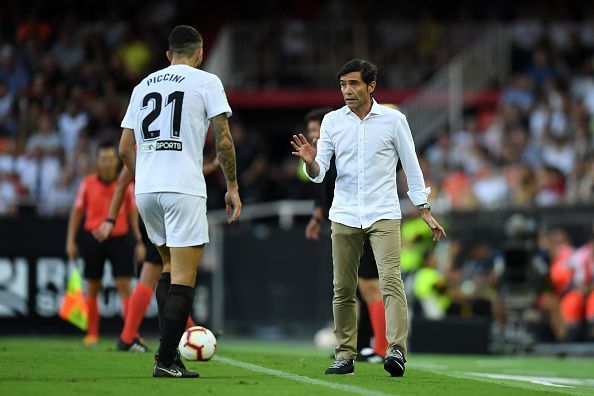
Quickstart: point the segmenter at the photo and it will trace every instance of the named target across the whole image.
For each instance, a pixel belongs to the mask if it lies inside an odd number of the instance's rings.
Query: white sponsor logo
[[[148,153],[156,151],[156,144],[155,142],[151,142],[149,143],[142,143],[141,146],[141,152],[144,153]]]
[[[2,257],[0,260],[0,317],[17,317],[21,315],[27,315],[29,311],[27,304],[29,298],[28,287],[29,266],[26,259],[22,258],[11,259]]]
[[[159,151],[166,150],[177,151],[181,151],[182,149],[182,143],[177,141],[174,141],[167,140],[163,141],[158,141],[156,144],[156,150]]]

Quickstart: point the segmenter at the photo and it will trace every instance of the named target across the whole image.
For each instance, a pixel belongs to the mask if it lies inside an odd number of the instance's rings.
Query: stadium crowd
[[[168,2],[152,2],[141,16],[128,23],[114,6],[92,16],[91,23],[83,23],[70,14],[54,18],[44,18],[34,13],[27,15],[16,5],[4,10],[3,29],[0,38],[0,214],[15,214],[19,206],[33,206],[43,215],[65,214],[74,198],[74,191],[81,177],[90,172],[96,144],[104,140],[118,140],[120,130],[119,125],[127,96],[140,77],[165,62],[157,38],[178,15],[178,10]],[[462,130],[444,131],[431,145],[421,149],[425,173],[433,183],[433,199],[441,210],[539,205],[543,206],[590,201],[593,193],[594,168],[588,159],[593,147],[594,84],[591,51],[594,46],[594,24],[592,18],[570,24],[561,19],[545,24],[535,17],[523,17],[521,12],[508,25],[514,38],[513,79],[501,92],[499,105],[494,108],[468,110]],[[296,176],[292,159],[270,160],[270,153],[278,150],[266,143],[268,138],[257,133],[257,125],[245,126],[237,116],[232,129],[238,142],[241,179],[248,202],[307,197],[306,189]],[[297,7],[289,12],[292,17],[313,20],[324,18],[355,18],[331,1],[321,7]],[[415,53],[427,52],[438,56],[426,47],[441,35],[427,32],[446,30],[449,24],[426,15],[418,28]],[[414,36],[415,32],[392,33],[383,36]],[[389,16],[382,20],[384,28],[392,26]],[[223,184],[215,175],[214,192]],[[390,63],[381,66],[390,74]],[[452,17],[463,21],[468,15]],[[215,40],[212,33],[206,44]],[[302,48],[293,42],[289,47]]]

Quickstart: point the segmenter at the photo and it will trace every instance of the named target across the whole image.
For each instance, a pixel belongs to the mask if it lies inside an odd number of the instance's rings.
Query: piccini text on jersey
[[[148,87],[152,84],[164,81],[170,81],[178,83],[182,82],[185,78],[185,76],[182,76],[174,74],[168,73],[163,74],[159,75],[149,78],[146,81]]]

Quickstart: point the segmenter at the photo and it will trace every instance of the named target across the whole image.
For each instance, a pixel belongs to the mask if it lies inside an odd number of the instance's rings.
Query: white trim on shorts
[[[208,223],[206,213],[206,197],[170,192],[155,192],[153,193],[142,193],[136,195],[136,204],[141,216],[144,221],[149,238],[156,246],[179,247],[199,246],[209,242],[208,229]]]

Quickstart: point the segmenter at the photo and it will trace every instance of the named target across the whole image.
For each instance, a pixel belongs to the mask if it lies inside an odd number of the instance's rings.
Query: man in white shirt
[[[409,198],[421,210],[421,216],[431,229],[435,242],[445,235],[445,231],[433,217],[427,200],[430,190],[426,188],[415,150],[413,139],[405,116],[397,110],[380,105],[371,97],[376,87],[377,67],[368,61],[355,59],[346,63],[338,73],[339,84],[346,106],[327,114],[323,119],[319,142],[315,139],[310,143],[302,134],[292,136],[293,154],[303,159],[306,172],[314,182],[321,183],[329,166],[331,156],[335,155],[337,174],[333,203],[328,216],[332,223],[332,240],[334,287],[333,308],[337,345],[334,364],[326,370],[326,374],[354,374],[354,359],[356,355],[356,304],[357,268],[365,239],[369,238],[377,263],[386,315],[386,337],[389,343],[384,368],[393,376],[404,376],[406,357],[406,343],[408,332],[406,295],[400,273],[400,222],[401,216],[396,184],[396,167],[399,159],[407,177]]]
[[[170,35],[167,56],[172,65],[147,76],[135,87],[122,125],[123,131],[120,146],[120,154],[127,168],[135,172],[136,177],[135,192],[137,205],[146,227],[149,238],[158,249],[164,263],[163,274],[157,290],[170,284],[163,310],[163,330],[156,363],[153,369],[153,377],[198,377],[198,373],[186,370],[176,350],[192,306],[197,271],[205,243],[209,242],[206,212],[206,187],[202,170],[205,139],[209,120],[215,136],[217,157],[227,180],[226,204],[230,223],[240,216],[241,203],[238,191],[235,150],[227,120],[231,113],[222,84],[217,76],[198,69],[203,56],[202,37],[194,27],[181,25],[174,28]]]

